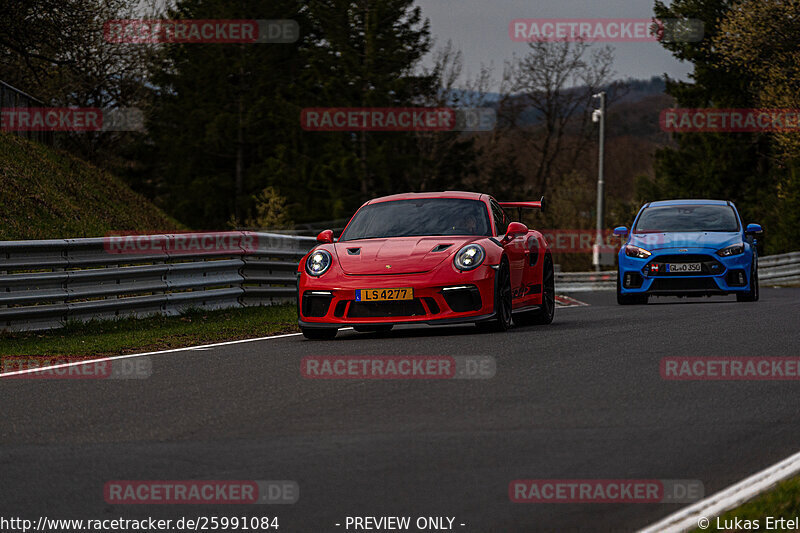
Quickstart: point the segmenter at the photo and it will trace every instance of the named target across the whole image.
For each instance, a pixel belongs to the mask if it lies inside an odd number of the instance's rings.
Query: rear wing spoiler
[[[498,202],[501,207],[505,209],[515,208],[519,210],[526,209],[538,209],[542,212],[546,211],[545,210],[545,199],[543,195],[539,201],[508,202]]]

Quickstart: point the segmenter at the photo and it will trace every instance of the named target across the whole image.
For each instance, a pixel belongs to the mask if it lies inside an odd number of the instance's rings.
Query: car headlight
[[[316,250],[310,254],[306,261],[306,271],[309,275],[316,276],[320,276],[328,270],[332,262],[332,258],[330,253],[324,250]]]
[[[716,253],[718,256],[725,257],[737,255],[744,253],[744,248],[743,244],[737,244],[718,250]]]
[[[627,256],[631,257],[642,258],[646,258],[652,255],[650,251],[644,249],[633,245],[628,244],[625,248],[625,252]]]
[[[463,247],[454,255],[454,264],[457,269],[462,270],[471,270],[478,267],[485,260],[485,251],[483,247],[478,244],[473,243]]]

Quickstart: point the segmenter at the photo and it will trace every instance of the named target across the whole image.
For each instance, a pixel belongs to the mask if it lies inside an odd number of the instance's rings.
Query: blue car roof
[[[681,199],[679,200],[670,200],[650,202],[648,205],[653,206],[663,206],[686,205],[729,205],[730,202],[723,200],[695,199]]]

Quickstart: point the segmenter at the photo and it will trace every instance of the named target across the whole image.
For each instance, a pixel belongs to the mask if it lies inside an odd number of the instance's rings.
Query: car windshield
[[[673,206],[647,207],[641,214],[633,231],[638,232],[735,232],[739,230],[739,222],[732,207],[725,205],[677,205]]]
[[[401,200],[381,202],[365,206],[357,212],[341,236],[340,241],[347,241],[361,239],[418,236],[456,235],[480,235],[491,236],[491,231],[486,206],[482,201],[465,199],[435,198],[436,199]]]

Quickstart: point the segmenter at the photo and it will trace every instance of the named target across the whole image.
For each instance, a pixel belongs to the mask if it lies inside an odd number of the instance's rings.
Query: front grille
[[[684,278],[677,277],[673,278],[667,278],[655,279],[650,287],[649,292],[670,291],[719,291],[719,288],[712,278]]]
[[[347,304],[347,300],[340,300],[337,304],[334,310],[334,316],[340,318],[344,316],[345,311]]]
[[[352,301],[348,309],[348,318],[404,317],[425,315],[425,310],[420,300],[416,298],[412,300],[396,301],[370,302],[364,302]]]
[[[724,270],[724,266],[712,256],[705,254],[674,254],[672,255],[661,255],[652,259],[642,270],[645,275],[656,277],[675,277],[705,275],[720,275]],[[695,271],[691,272],[666,272],[666,265],[671,263],[673,264],[688,263],[701,263],[701,268],[700,272]],[[652,265],[658,265],[658,271],[652,271]]]
[[[440,312],[440,308],[434,298],[428,297],[423,297],[423,299],[429,310],[431,314],[437,314]]]

